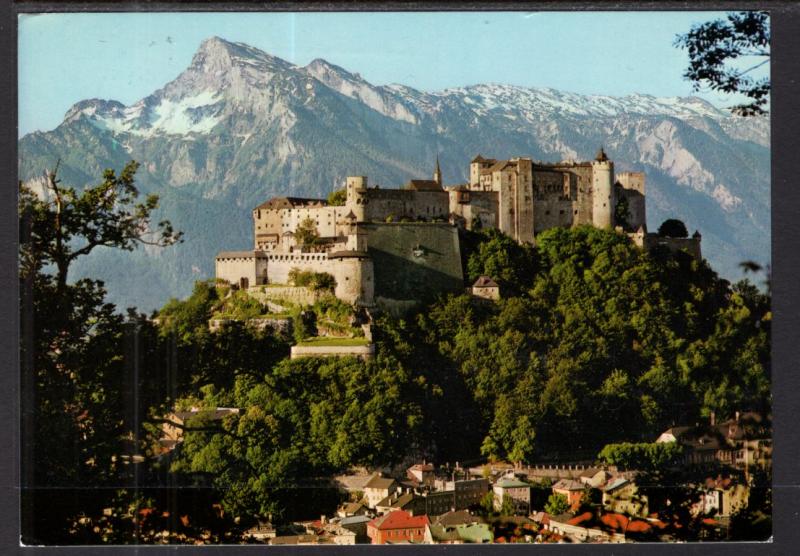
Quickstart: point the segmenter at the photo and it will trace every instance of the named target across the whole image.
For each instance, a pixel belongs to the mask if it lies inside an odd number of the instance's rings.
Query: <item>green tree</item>
[[[486,516],[491,515],[494,511],[494,493],[490,491],[490,492],[485,493],[481,499],[480,504],[481,509]]]
[[[510,237],[494,229],[479,232],[481,241],[476,250],[470,254],[467,263],[467,272],[469,283],[473,282],[481,275],[487,275],[497,280],[505,294],[518,295],[526,290],[531,285],[536,267],[535,254],[531,247],[519,244]]]
[[[770,19],[768,11],[729,12],[725,19],[718,19],[694,25],[688,33],[676,36],[674,45],[688,51],[689,65],[683,76],[693,82],[694,89],[699,91],[704,87],[725,93],[743,96],[750,101],[731,107],[731,111],[739,115],[748,116],[767,113],[765,107],[769,102],[770,82],[768,76],[756,79],[748,75],[770,61]]]
[[[68,279],[71,264],[100,246],[131,250],[139,243],[166,246],[179,241],[180,237],[166,220],[151,227],[151,215],[158,205],[158,197],[149,195],[141,204],[133,180],[138,164],[131,161],[118,176],[113,170],[106,170],[102,184],[79,191],[60,184],[55,171],[49,174],[44,191],[39,195],[20,183],[19,207],[20,223],[20,257],[23,387],[26,392],[25,442],[28,446],[24,465],[33,470],[36,484],[92,484],[112,479],[119,470],[115,458],[122,450],[122,438],[132,425],[121,412],[125,389],[139,385],[125,385],[125,364],[120,357],[126,334],[123,316],[115,312],[115,307],[105,302],[105,291],[101,282],[85,279],[69,284]],[[73,448],[67,451],[51,448],[54,438]]]
[[[500,515],[507,516],[515,515],[516,511],[514,501],[508,494],[503,494],[502,501],[500,511]]]
[[[49,265],[54,266],[57,290],[62,293],[67,284],[70,265],[78,258],[90,254],[96,247],[110,247],[130,251],[140,244],[164,247],[180,241],[182,233],[174,231],[170,223],[165,220],[152,227],[151,216],[158,206],[158,195],[148,195],[143,202],[137,203],[139,193],[133,180],[139,163],[131,160],[118,175],[111,169],[105,170],[102,183],[79,191],[72,187],[63,186],[54,171],[48,175],[45,189],[40,196],[21,183],[19,196],[20,216],[26,235],[21,251],[21,272],[23,276],[30,275]]]
[[[674,441],[664,443],[618,443],[606,445],[598,455],[598,459],[609,465],[614,465],[626,469],[634,469],[646,471],[654,471],[661,470],[670,465],[675,464],[683,453],[683,447]]]
[[[567,512],[570,508],[567,498],[563,494],[554,493],[550,495],[544,509],[545,512],[551,515],[559,515]]]
[[[688,237],[688,231],[685,225],[681,220],[675,219],[667,219],[662,223],[658,229],[658,235],[663,237],[684,238]]]
[[[297,244],[302,247],[309,247],[315,245],[319,239],[319,233],[315,221],[310,218],[306,218],[296,227],[294,238]]]
[[[342,188],[333,191],[328,195],[327,200],[329,206],[344,206],[346,203],[347,194],[346,193],[346,188]]]
[[[140,452],[141,416],[146,414],[157,384],[152,366],[139,364],[148,349],[138,350],[140,337],[155,338],[153,325],[131,310],[127,319],[106,301],[103,283],[89,278],[69,282],[71,264],[100,246],[129,250],[142,243],[164,247],[176,243],[181,237],[166,220],[152,226],[151,216],[158,206],[158,198],[150,195],[140,204],[133,178],[138,164],[130,162],[118,176],[111,170],[106,170],[102,184],[79,191],[61,184],[53,171],[39,195],[21,183],[19,196],[21,308],[21,364],[23,399],[22,440],[23,498],[34,506],[31,512],[41,519],[52,516],[46,535],[58,536],[69,518],[58,513],[67,508],[71,489],[114,485],[126,480],[131,468],[122,465],[123,457]],[[39,493],[57,487],[57,504],[45,503]],[[33,542],[40,542],[38,535],[26,522],[23,534]],[[114,492],[100,490],[97,500]]]

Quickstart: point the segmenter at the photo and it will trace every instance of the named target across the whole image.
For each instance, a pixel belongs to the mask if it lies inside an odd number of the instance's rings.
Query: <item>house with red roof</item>
[[[371,540],[371,544],[430,543],[432,538],[430,531],[430,522],[427,515],[414,516],[405,510],[396,510],[374,519],[367,524],[367,535]]]

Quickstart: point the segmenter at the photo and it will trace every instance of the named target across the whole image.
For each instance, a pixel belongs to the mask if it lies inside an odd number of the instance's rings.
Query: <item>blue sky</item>
[[[443,12],[431,13],[95,13],[20,15],[19,25],[19,134],[55,128],[73,103],[88,98],[114,99],[129,105],[161,87],[186,68],[203,38],[215,35],[233,41],[244,42],[302,66],[319,57],[359,74],[374,84],[400,83],[428,91],[486,82],[557,88],[571,92],[622,95],[638,92],[662,96],[692,95],[691,85],[680,77],[687,63],[686,53],[672,46],[675,35],[687,31],[693,23],[719,17],[721,12]],[[720,106],[731,105],[731,100],[712,93],[699,95]]]

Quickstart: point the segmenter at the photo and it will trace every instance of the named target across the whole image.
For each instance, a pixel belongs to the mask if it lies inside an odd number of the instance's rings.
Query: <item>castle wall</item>
[[[374,343],[360,346],[304,346],[300,345],[292,346],[290,350],[290,358],[294,359],[302,357],[322,357],[326,356],[343,357],[351,356],[366,359],[374,357],[375,349]]]
[[[273,248],[280,239],[281,234],[286,230],[283,226],[282,210],[278,209],[253,209],[254,231],[254,248],[261,250],[269,249]]]
[[[642,172],[622,172],[616,175],[616,179],[620,186],[618,193],[628,199],[630,217],[629,222],[630,226],[635,230],[642,226],[646,226],[646,207],[645,174]]]
[[[421,219],[427,221],[438,219],[447,220],[449,213],[449,196],[447,191],[420,191],[401,189],[367,189],[365,194],[366,201],[364,222],[384,222],[389,215],[395,222],[403,218],[414,220]]]
[[[373,262],[375,297],[394,300],[426,300],[442,292],[461,292],[464,288],[458,232],[456,228],[448,224],[418,223],[401,223],[385,224],[371,223],[359,226],[368,230],[369,242],[369,252]]]
[[[492,174],[492,185],[491,189],[499,193],[498,229],[511,237],[515,237],[514,228],[514,206],[510,176],[511,172],[507,170],[497,171]]]
[[[646,226],[646,217],[645,196],[636,190],[620,188],[617,188],[617,199],[626,198],[628,201],[629,216],[628,223],[631,229],[635,230],[642,226]]]
[[[701,244],[701,238],[697,237],[681,238],[662,237],[654,233],[647,233],[642,238],[634,241],[642,246],[645,250],[649,250],[658,246],[667,247],[671,252],[684,251],[691,255],[695,260],[702,261]]]
[[[498,193],[490,191],[449,190],[449,209],[450,213],[463,218],[466,224],[467,229],[472,229],[473,220],[478,217],[482,228],[497,228],[498,201]]]
[[[267,259],[259,252],[223,252],[218,254],[215,260],[215,275],[217,279],[225,280],[234,285],[238,285],[241,287],[247,287],[260,284],[265,284],[267,279]]]
[[[293,303],[310,305],[316,302],[320,298],[320,294],[312,291],[308,287],[290,286],[270,286],[262,289],[250,288],[249,294],[263,303],[269,304],[269,300],[287,300]]]
[[[565,162],[562,163],[540,165],[542,169],[553,171],[563,172],[569,175],[570,183],[570,191],[569,196],[575,202],[572,208],[573,218],[572,225],[593,224],[592,188],[593,176],[592,167],[590,163],[575,163]],[[540,231],[547,229],[537,225],[535,230]]]
[[[537,234],[554,227],[572,227],[576,221],[577,210],[573,201],[557,193],[552,193],[537,197],[535,200],[534,211],[534,232]]]
[[[348,227],[345,217],[351,209],[345,206],[325,206],[323,207],[285,209],[283,221],[284,227],[283,231],[290,231],[294,232],[302,222],[309,218],[315,222],[318,232],[321,237],[333,237],[345,235]]]
[[[374,281],[371,260],[354,258],[330,258],[327,253],[272,253],[267,255],[267,275],[270,283],[288,284],[290,271],[295,268],[301,271],[308,271],[320,273],[327,273],[333,276],[336,282],[334,294],[340,299],[349,303],[365,305],[372,305],[374,298]]]

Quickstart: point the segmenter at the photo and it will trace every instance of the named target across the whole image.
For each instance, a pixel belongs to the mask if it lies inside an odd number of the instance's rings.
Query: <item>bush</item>
[[[658,230],[658,235],[662,237],[683,238],[688,237],[688,231],[685,225],[681,220],[675,219],[666,219],[661,225]]]
[[[302,287],[306,287],[313,291],[334,291],[336,284],[335,278],[329,273],[319,273],[311,271],[302,271],[296,268],[294,268],[289,271],[288,278],[290,283],[295,286]]]
[[[553,493],[548,499],[548,501],[544,509],[545,512],[551,515],[558,515],[567,512],[570,508],[567,498],[561,494]]]

